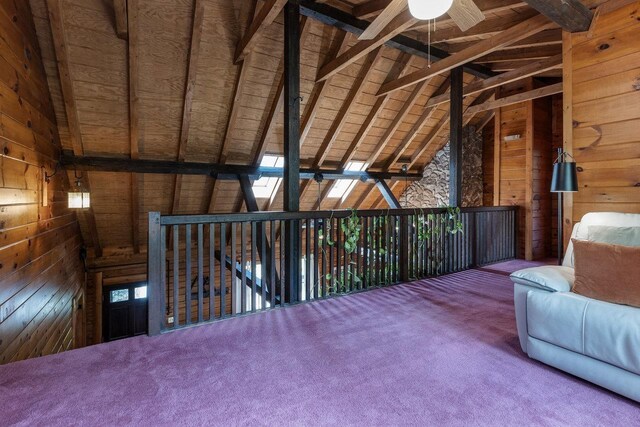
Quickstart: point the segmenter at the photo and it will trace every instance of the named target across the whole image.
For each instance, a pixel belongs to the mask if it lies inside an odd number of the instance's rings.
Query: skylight
[[[252,188],[256,198],[265,199],[272,199],[275,195],[282,181],[282,178],[274,177],[262,177],[254,182]],[[284,167],[284,157],[275,155],[265,155],[261,161],[260,166],[265,167]]]
[[[358,180],[348,180],[337,180],[333,185],[327,196],[329,198],[339,198],[343,201],[346,199],[355,186]],[[355,161],[347,163],[345,170],[358,172],[366,170],[368,166],[365,162]]]

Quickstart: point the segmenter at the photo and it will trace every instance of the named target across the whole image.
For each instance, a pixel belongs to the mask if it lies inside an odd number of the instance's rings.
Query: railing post
[[[161,245],[166,244],[161,237],[160,212],[149,212],[148,237],[148,302],[148,335],[159,335],[164,325],[164,307],[162,307],[162,303],[164,292],[162,288],[162,267],[164,260],[162,260],[162,249]]]
[[[470,212],[469,214],[470,222],[470,230],[469,235],[472,240],[470,245],[471,251],[470,268],[476,268],[478,265],[477,261],[477,257],[479,241],[479,237],[477,231],[478,230],[477,223],[477,219],[476,212]]]
[[[409,282],[409,226],[408,215],[402,214],[404,215],[400,215],[399,246],[399,258],[398,262],[399,266],[399,276],[400,282]]]

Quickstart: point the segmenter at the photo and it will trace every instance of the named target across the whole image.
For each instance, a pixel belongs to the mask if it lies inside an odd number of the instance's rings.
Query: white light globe
[[[453,3],[453,0],[408,0],[408,4],[410,12],[416,19],[425,20],[434,19],[444,14],[449,10]]]

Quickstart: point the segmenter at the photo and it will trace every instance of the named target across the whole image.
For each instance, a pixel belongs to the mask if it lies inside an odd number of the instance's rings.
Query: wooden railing
[[[157,212],[149,213],[149,250],[148,255],[149,333],[153,335],[163,331],[313,300],[450,273],[514,258],[516,249],[516,207],[487,207],[489,208],[364,210],[360,211],[272,212],[207,215],[164,216]],[[300,249],[299,277],[287,278],[285,266],[286,240],[281,235],[281,230],[289,230],[291,223]]]

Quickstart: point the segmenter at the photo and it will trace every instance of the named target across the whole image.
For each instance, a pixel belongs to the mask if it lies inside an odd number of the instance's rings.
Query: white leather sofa
[[[546,266],[524,269],[512,274],[511,278],[514,283],[514,298],[517,328],[522,350],[532,358],[604,387],[636,401],[640,402],[640,308],[614,304],[592,299],[570,292],[574,278],[572,245],[569,244],[562,266]],[[573,228],[572,237],[579,239],[588,239],[588,226],[599,225],[618,227],[640,227],[640,214],[602,213],[589,213]],[[632,246],[640,246],[640,241],[634,242]]]

